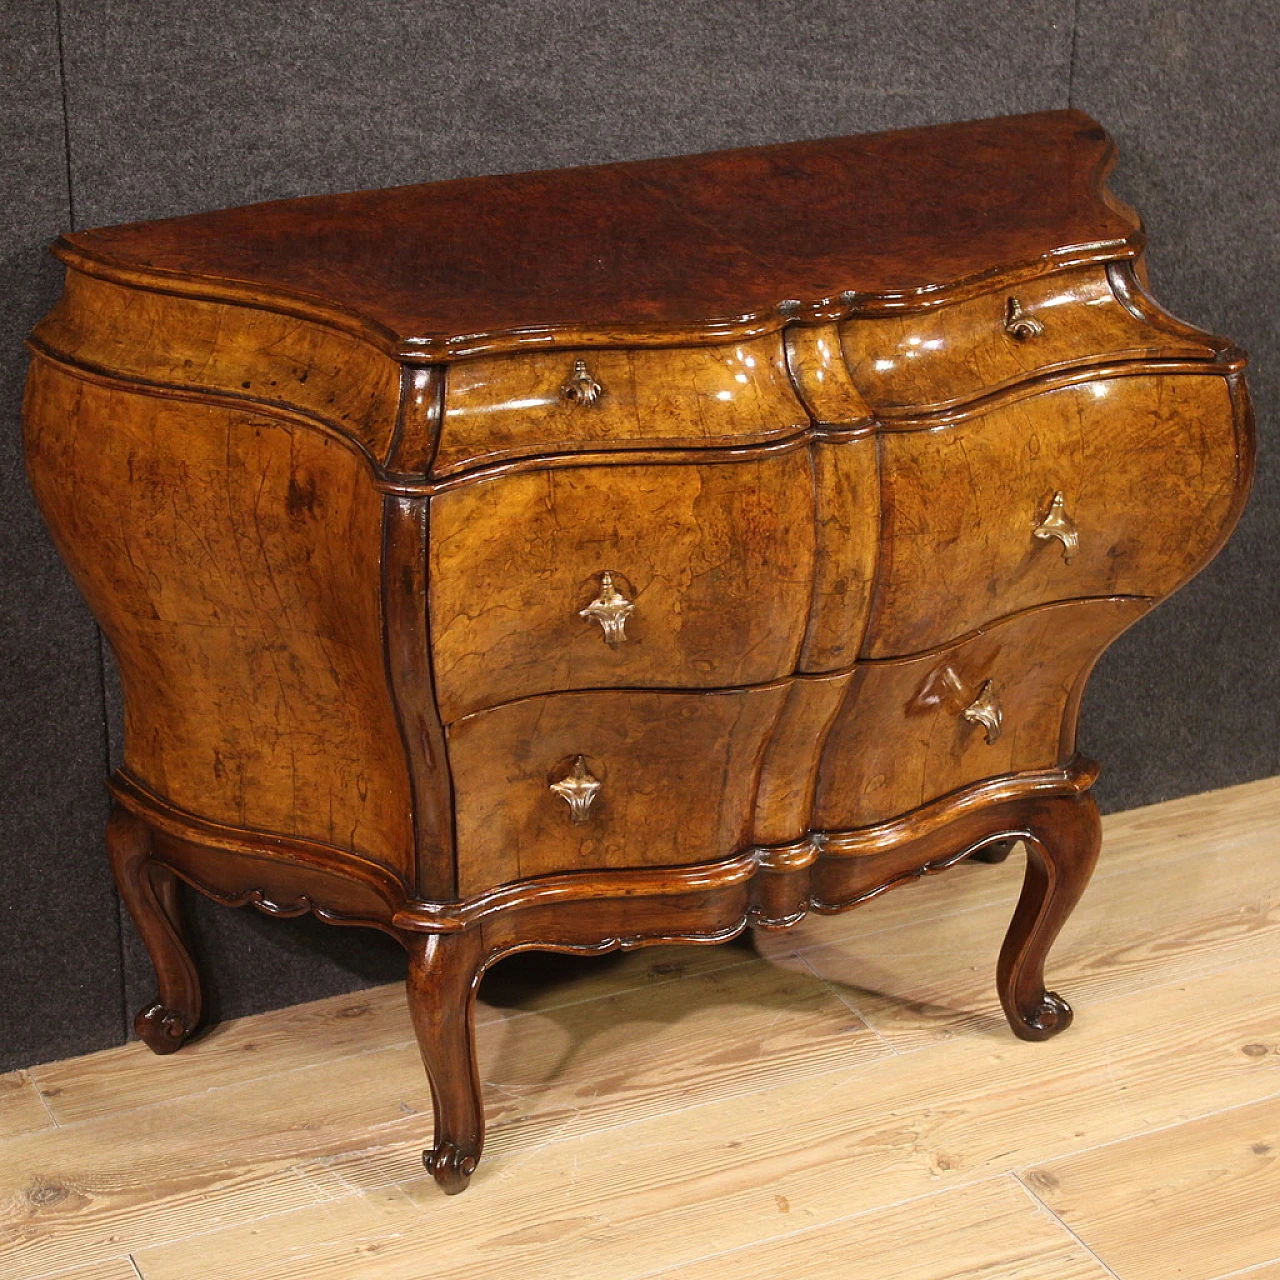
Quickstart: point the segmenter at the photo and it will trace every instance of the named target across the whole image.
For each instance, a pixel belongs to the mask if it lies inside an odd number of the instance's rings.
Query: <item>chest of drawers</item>
[[[55,248],[69,269],[63,298],[33,334],[25,438],[32,483],[55,539],[115,650],[125,691],[126,743],[106,840],[118,885],[156,965],[160,994],[135,1025],[156,1052],[177,1050],[200,1021],[200,986],[181,933],[179,880],[224,903],[386,929],[409,951],[408,995],[436,1105],[428,1167],[447,1191],[464,1187],[480,1155],[484,1126],[471,1030],[473,994],[487,964],[522,948],[597,952],[661,941],[713,942],[850,906],[912,878],[1025,844],[1027,877],[997,968],[998,991],[1015,1033],[1038,1040],[1066,1027],[1071,1009],[1043,983],[1046,952],[1087,881],[1099,848],[1093,765],[1075,753],[1076,712],[1090,667],[1111,640],[1210,559],[1236,521],[1251,477],[1252,439],[1239,350],[1164,313],[1145,291],[1139,221],[1104,189],[1111,144],[1087,116],[1062,112],[887,134],[284,202],[66,235]]]

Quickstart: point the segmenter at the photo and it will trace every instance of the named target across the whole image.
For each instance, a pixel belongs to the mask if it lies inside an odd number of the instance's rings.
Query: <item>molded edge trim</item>
[[[272,288],[234,279],[196,276],[163,269],[131,266],[58,237],[50,251],[68,267],[105,280],[153,292],[269,310],[323,324],[366,341],[380,351],[404,363],[426,365],[532,349],[550,350],[601,347],[712,345],[770,335],[791,323],[811,325],[914,310],[928,310],[991,290],[1074,267],[1138,258],[1146,242],[1140,226],[1127,237],[1062,247],[1028,261],[1000,265],[959,280],[882,293],[864,293],[854,290],[808,300],[787,299],[731,317],[712,317],[690,325],[634,324],[614,327],[560,324],[455,335],[446,339],[401,336],[361,314],[315,295]],[[1098,180],[1098,190],[1112,163],[1108,156]]]
[[[343,426],[303,409],[230,391],[156,382],[86,364],[52,349],[34,335],[26,340],[32,355],[81,380],[140,394],[236,409],[320,431],[360,455],[370,468],[376,489],[385,494],[403,497],[427,496],[469,483],[532,470],[601,465],[667,465],[752,461],[806,447],[814,441],[845,441],[888,432],[926,431],[959,423],[992,410],[1048,391],[1098,380],[1133,376],[1174,374],[1233,377],[1244,369],[1247,360],[1242,350],[1229,346],[1215,359],[1151,359],[1075,365],[1068,369],[1034,375],[1013,385],[941,410],[924,412],[908,409],[850,425],[817,423],[774,437],[753,437],[739,444],[685,445],[655,441],[622,448],[536,454],[500,460],[485,456],[438,477],[399,473],[388,468]]]
[[[462,931],[511,912],[591,900],[680,897],[734,890],[760,876],[795,877],[803,906],[783,921],[751,914],[755,922],[777,926],[798,921],[809,907],[820,911],[844,909],[811,897],[808,879],[813,864],[871,857],[942,833],[949,824],[992,807],[1037,797],[1081,795],[1097,780],[1097,764],[1078,755],[1061,768],[988,778],[950,793],[897,818],[854,831],[815,834],[783,846],[750,848],[718,861],[685,866],[598,872],[564,873],[503,885],[461,902],[431,902],[413,899],[394,873],[348,851],[310,841],[233,828],[196,817],[153,794],[121,769],[108,782],[112,797],[162,835],[155,856],[200,891],[228,905],[252,904],[275,915],[313,914],[332,923],[371,925],[396,934]],[[356,914],[327,906],[316,896],[272,889],[272,863],[287,873],[290,869],[335,881],[348,881],[378,901],[378,911]],[[211,853],[226,855],[233,890],[211,886],[205,873],[188,865]],[[874,890],[878,892],[910,876],[897,872]],[[243,861],[251,861],[258,883],[246,876]],[[947,864],[968,855],[958,852]]]

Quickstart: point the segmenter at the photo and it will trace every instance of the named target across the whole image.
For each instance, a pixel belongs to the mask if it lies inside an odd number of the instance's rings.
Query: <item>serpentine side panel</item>
[[[336,437],[266,413],[198,396],[152,393],[35,357],[26,403],[28,465],[33,486],[56,542],[117,653],[126,695],[125,768],[170,803],[216,822],[306,838],[361,853],[408,879],[412,872],[414,840],[403,748],[386,686],[380,614],[382,500],[358,454]]]

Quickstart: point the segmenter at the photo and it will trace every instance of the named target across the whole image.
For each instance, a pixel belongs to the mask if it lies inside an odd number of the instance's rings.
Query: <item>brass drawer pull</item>
[[[589,406],[596,404],[603,394],[603,388],[592,375],[583,359],[577,359],[574,363],[572,373],[561,389],[561,393],[564,398],[578,404]]]
[[[615,647],[626,640],[625,629],[626,618],[634,611],[635,606],[615,587],[612,573],[606,572],[601,575],[601,584],[599,594],[589,605],[579,611],[579,616],[585,619],[593,619],[601,625],[606,643]]]
[[[1010,296],[1007,301],[1003,327],[1007,335],[1019,342],[1024,342],[1041,335],[1044,331],[1044,325],[1039,320],[1025,312],[1018,298]]]
[[[1079,535],[1077,526],[1065,510],[1063,493],[1059,491],[1054,494],[1048,512],[1042,521],[1033,529],[1034,537],[1044,540],[1056,539],[1061,542],[1064,562],[1069,564],[1079,549]]]
[[[586,770],[584,756],[579,755],[576,759],[572,770],[566,777],[549,785],[549,789],[568,803],[570,810],[570,820],[575,823],[583,823],[588,819],[591,806],[603,785]]]
[[[988,745],[993,744],[999,737],[1002,730],[1003,714],[991,680],[986,680],[982,686],[977,697],[962,713],[963,718],[973,723],[982,725],[985,730],[985,738]]]

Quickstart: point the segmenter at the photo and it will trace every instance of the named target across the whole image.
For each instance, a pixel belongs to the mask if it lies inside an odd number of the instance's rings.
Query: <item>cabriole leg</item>
[[[1059,797],[1030,802],[1022,814],[1029,837],[1024,842],[1027,852],[1027,866],[1022,891],[999,957],[997,977],[1000,998],[1011,1027],[1019,1037],[1029,1040],[1044,1040],[1069,1027],[1074,1013],[1062,997],[1044,988],[1044,966],[1047,953],[1087,885],[1097,859],[1100,843],[1100,822],[1097,807],[1090,794],[1075,797]]]
[[[408,1003],[432,1091],[435,1125],[434,1146],[423,1154],[424,1165],[444,1191],[453,1195],[464,1190],[478,1163],[484,1141],[484,1119],[474,1041],[474,1001],[484,961],[481,931],[478,927],[455,933],[415,935],[409,940]]]
[[[177,878],[169,868],[151,859],[151,833],[146,824],[119,804],[114,805],[107,826],[106,843],[118,890],[145,945],[156,974],[159,998],[135,1015],[134,1032],[157,1054],[169,1054],[181,1047],[194,1031],[201,1016],[202,998],[198,974],[188,948],[181,919]]]

